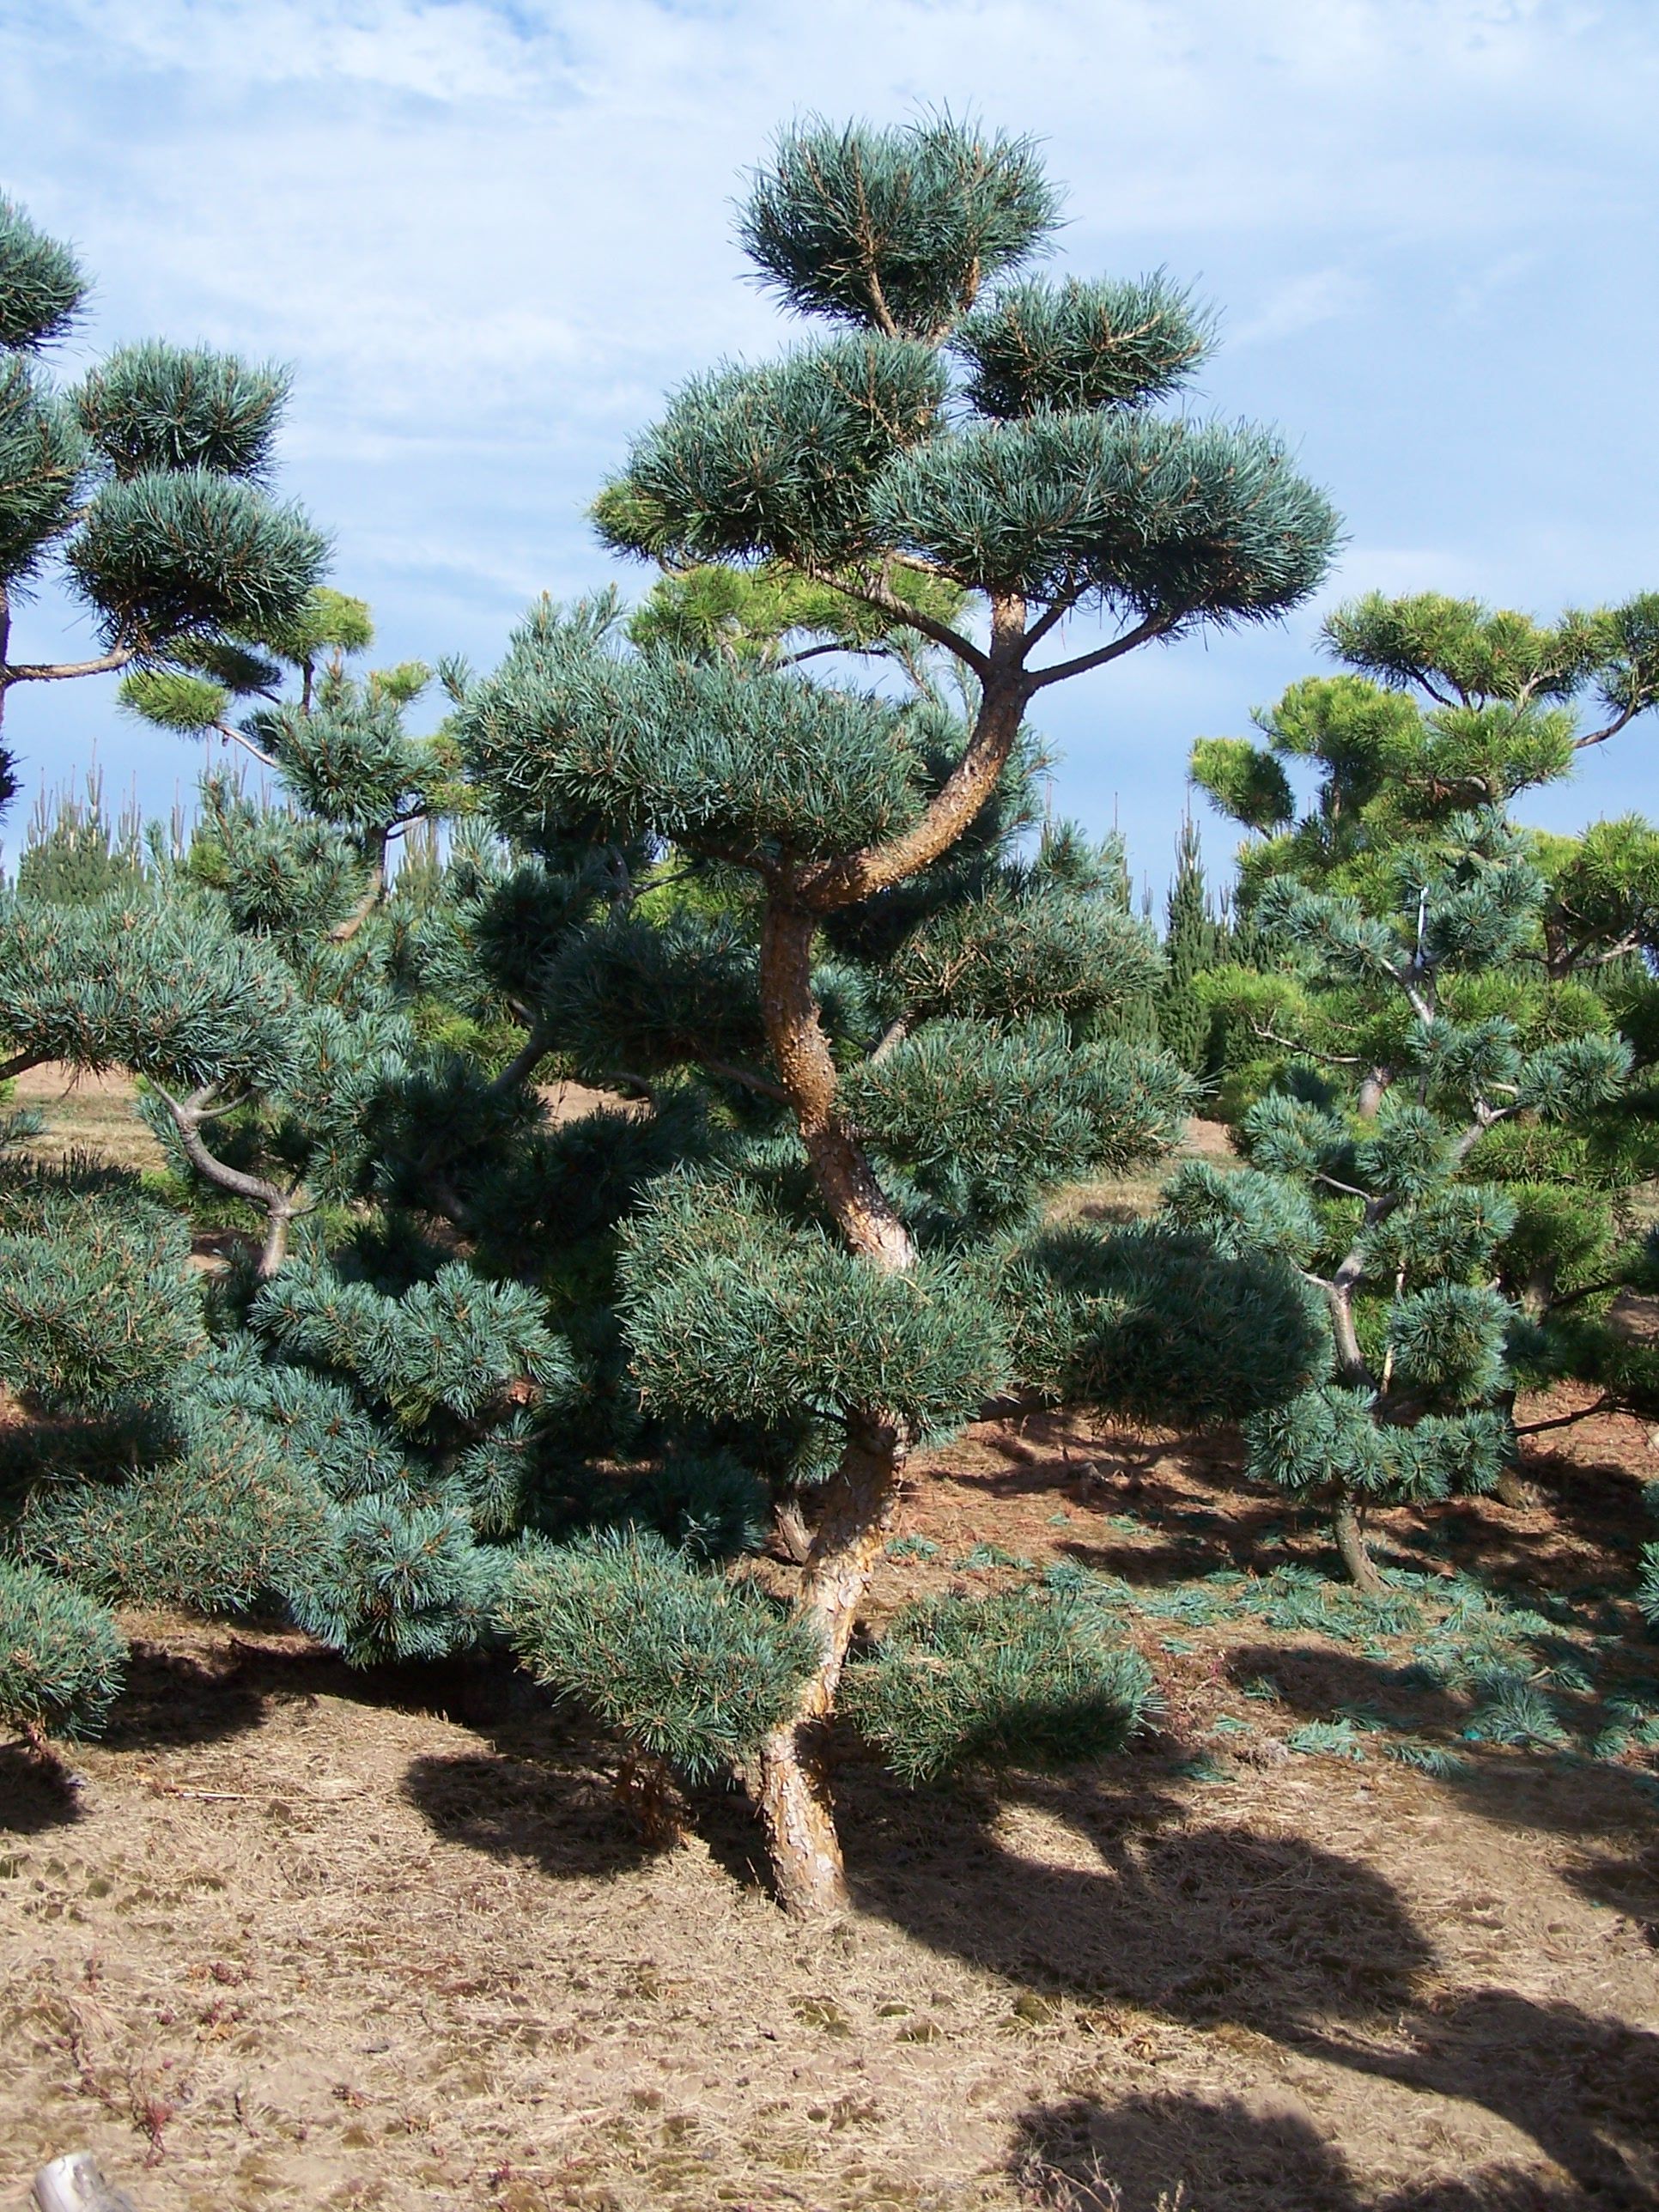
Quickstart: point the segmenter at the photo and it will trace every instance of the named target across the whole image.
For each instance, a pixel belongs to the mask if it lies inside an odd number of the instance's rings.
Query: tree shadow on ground
[[[1650,1841],[1634,1856],[1583,1857],[1558,1869],[1562,1880],[1584,1897],[1625,1916],[1655,1950],[1659,1953],[1659,1841]]]
[[[29,1835],[74,1824],[83,1816],[82,1790],[72,1770],[54,1758],[40,1756],[24,1745],[0,1744],[0,1835]]]
[[[1501,1988],[1439,1992],[1404,2022],[1413,2047],[1404,2054],[1346,2044],[1336,2038],[1303,2042],[1304,2049],[1370,2075],[1453,2099],[1477,2101],[1528,2136],[1599,2205],[1638,2210],[1659,2202],[1659,2036],[1617,2019],[1595,2016],[1568,2002],[1546,2002]]]
[[[1227,1679],[1240,1688],[1267,1682],[1278,1702],[1304,1717],[1328,1717],[1336,1708],[1362,1709],[1376,1713],[1401,1729],[1459,1725],[1467,1717],[1471,1700],[1423,1679],[1421,1671],[1322,1645],[1264,1643],[1242,1644],[1226,1656],[1223,1670]]]
[[[1340,2153],[1292,2109],[1272,2110],[1266,2101],[1152,2091],[1109,2100],[1076,2096],[1022,2114],[1012,2172],[1026,2195],[1059,2212],[1581,2212],[1589,2201],[1577,2186],[1554,2185],[1516,2167],[1498,2166],[1425,2180],[1384,2197],[1360,2188]]]
[[[469,1723],[491,1741],[490,1752],[418,1757],[404,1773],[402,1793],[441,1837],[500,1858],[532,1861],[549,1877],[568,1880],[608,1875],[640,1867],[693,1832],[728,1877],[748,1888],[770,1889],[771,1879],[763,1839],[746,1796],[736,1783],[687,1790],[671,1785],[659,1803],[629,1785],[633,1764],[614,1738],[532,1690],[528,1699],[471,1718]]]
[[[1459,1762],[1433,1777],[1437,1786],[1455,1793],[1460,1808],[1497,1825],[1571,1836],[1637,1832],[1650,1827],[1654,1813],[1648,1778],[1604,1760],[1589,1760],[1569,1751],[1510,1750],[1455,1736],[1449,1747]],[[1410,1735],[1421,1729],[1461,1730],[1481,1702],[1479,1692],[1454,1691],[1421,1677],[1417,1669],[1326,1646],[1249,1643],[1235,1647],[1224,1663],[1227,1679],[1243,1687],[1266,1681],[1279,1702],[1298,1715],[1324,1719],[1346,1711],[1385,1724],[1375,1735],[1361,1735],[1358,1747],[1385,1757],[1389,1732]],[[1552,1702],[1569,1711],[1583,1739],[1594,1703],[1588,1696],[1554,1691]]]
[[[1377,1872],[1299,1836],[1264,1835],[1242,1826],[1174,1826],[1153,1793],[1112,1786],[1134,1763],[1126,1759],[1091,1784],[1029,1779],[1002,1802],[966,1791],[917,1801],[908,1839],[868,1783],[848,1809],[848,1856],[858,1901],[934,1948],[1045,1990],[1127,2004],[1201,2028],[1230,2022],[1366,2076],[1485,2106],[1531,2137],[1596,2203],[1635,2209],[1659,2193],[1659,2038],[1627,2024],[1497,1988],[1437,1990],[1432,1948],[1393,1886]],[[1050,1821],[1085,1838],[1098,1853],[1099,1871],[1049,1858],[1042,1830]],[[1194,2200],[1230,2208],[1253,2201],[1221,2194]]]
[[[997,1795],[969,1788],[905,1794],[877,1771],[843,1770],[841,1790],[850,1877],[857,1901],[936,1948],[970,1958],[1042,1989],[1097,2001],[1115,1999],[1196,2020],[1231,2020],[1279,2034],[1315,2020],[1364,2021],[1391,2014],[1407,2002],[1433,1954],[1389,1882],[1375,1871],[1301,1838],[1263,1835],[1245,1826],[1182,1826],[1183,1807],[1148,1761],[1105,1761],[1097,1779],[1022,1778]],[[1044,1829],[1074,1858],[1063,1831],[1085,1838],[1098,1857],[1097,1869],[1054,1862]],[[1035,1814],[1029,1850],[1005,1840]]]
[[[660,1850],[624,1816],[603,1775],[571,1765],[486,1753],[420,1756],[411,1762],[403,1779],[402,1794],[440,1837],[494,1856],[530,1862],[554,1879],[601,1878],[631,1871]]]

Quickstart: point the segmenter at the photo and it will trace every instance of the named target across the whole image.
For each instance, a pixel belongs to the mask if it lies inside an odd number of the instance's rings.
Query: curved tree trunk
[[[1345,1490],[1339,1492],[1333,1510],[1333,1528],[1340,1553],[1352,1581],[1368,1596],[1380,1596],[1387,1589],[1365,1546],[1352,1494]]]
[[[795,1716],[774,1731],[763,1747],[757,1796],[780,1895],[788,1910],[800,1917],[839,1910],[847,1903],[842,1859],[828,1787],[818,1762],[815,1736],[831,1712],[859,1608],[895,1519],[901,1477],[911,1440],[902,1423],[879,1414],[855,1419],[840,1464],[830,1480],[802,1580],[798,1606],[820,1629],[823,1648],[819,1667],[806,1682]]]
[[[798,1604],[821,1631],[823,1654],[792,1719],[774,1731],[763,1747],[757,1794],[780,1894],[790,1911],[803,1915],[838,1910],[846,1901],[842,1858],[815,1739],[833,1709],[842,1668],[869,1579],[890,1529],[911,1439],[904,1422],[884,1408],[854,1411],[840,1464],[829,1483],[805,1564]],[[836,1114],[836,1071],[811,986],[811,957],[816,918],[775,894],[768,904],[762,934],[761,999],[769,1040],[820,1192],[852,1250],[883,1271],[902,1272],[915,1264],[915,1244],[860,1147]]]
[[[834,860],[781,866],[770,877],[761,938],[760,988],[763,1017],[780,1082],[792,1108],[817,1186],[851,1251],[883,1272],[904,1272],[915,1265],[915,1245],[856,1138],[837,1113],[837,1071],[811,986],[811,950],[818,918],[830,908],[854,902],[913,873],[956,842],[990,798],[1015,743],[1031,686],[1023,673],[1024,603],[1004,596],[992,605],[992,643],[979,713],[963,757],[914,828],[885,844]],[[821,1630],[823,1654],[792,1719],[774,1731],[763,1747],[757,1793],[780,1894],[790,1911],[804,1916],[838,1910],[848,1902],[842,1853],[816,1739],[833,1710],[845,1656],[871,1576],[893,1524],[903,1468],[913,1441],[906,1422],[890,1408],[865,1406],[848,1414],[848,1444],[828,1486],[802,1577],[798,1606]]]

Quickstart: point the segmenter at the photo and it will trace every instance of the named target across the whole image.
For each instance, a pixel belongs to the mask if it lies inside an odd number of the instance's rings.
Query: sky
[[[1449,590],[1545,615],[1659,586],[1659,445],[1647,392],[1658,354],[1659,7],[1651,0],[4,0],[0,8],[0,185],[78,250],[96,283],[90,315],[56,359],[69,376],[113,344],[155,335],[286,362],[295,372],[281,481],[334,536],[334,582],[372,603],[380,661],[461,653],[488,668],[532,597],[647,582],[597,547],[585,510],[668,391],[720,358],[764,358],[799,332],[750,280],[732,238],[734,198],[781,123],[803,112],[898,122],[938,105],[1042,140],[1067,210],[1053,266],[1086,276],[1168,268],[1220,311],[1220,340],[1189,410],[1276,423],[1346,518],[1340,566],[1321,597],[1281,624],[1157,647],[1044,696],[1042,728],[1060,753],[1054,803],[1095,830],[1121,826],[1138,874],[1164,883],[1194,736],[1248,733],[1249,710],[1320,666],[1322,615],[1358,591]],[[6,722],[29,789],[101,763],[107,792],[164,812],[205,765],[200,747],[132,723],[103,680],[15,691]],[[1532,803],[1532,817],[1560,828],[1651,804],[1659,714],[1589,755],[1577,781]],[[13,650],[32,658],[91,649],[87,617],[48,590],[20,617]],[[1223,873],[1234,833],[1209,817],[1206,850]]]

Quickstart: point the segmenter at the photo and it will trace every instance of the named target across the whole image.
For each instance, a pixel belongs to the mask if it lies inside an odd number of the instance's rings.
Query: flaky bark
[[[803,1917],[837,1911],[848,1903],[842,1853],[829,1790],[816,1754],[815,1736],[831,1713],[859,1607],[895,1519],[900,1479],[911,1441],[903,1424],[887,1417],[854,1417],[842,1461],[829,1485],[803,1577],[799,1607],[819,1629],[823,1644],[820,1664],[805,1683],[796,1714],[768,1737],[762,1749],[757,1796],[780,1895],[789,1911]]]
[[[902,1271],[915,1261],[913,1242],[863,1152],[836,1111],[837,1073],[810,982],[815,915],[790,902],[787,892],[774,892],[769,900],[763,926],[760,975],[762,1009],[772,1054],[818,1188],[852,1250],[886,1268]]]

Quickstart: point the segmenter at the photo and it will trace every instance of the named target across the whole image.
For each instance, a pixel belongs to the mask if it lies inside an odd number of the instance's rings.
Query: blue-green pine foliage
[[[1638,1193],[1659,1168],[1654,1103],[1659,1093],[1659,833],[1633,816],[1565,838],[1516,826],[1510,802],[1567,774],[1578,751],[1615,737],[1659,699],[1659,601],[1650,596],[1548,625],[1427,593],[1395,601],[1374,594],[1333,617],[1326,637],[1348,671],[1296,684],[1260,722],[1267,743],[1205,739],[1194,751],[1194,775],[1218,805],[1254,834],[1241,849],[1241,909],[1250,939],[1200,986],[1225,1043],[1223,1098],[1253,1159],[1298,1176],[1328,1209],[1393,1200],[1387,1226],[1366,1232],[1360,1318],[1394,1269],[1399,1312],[1365,1349],[1366,1365],[1399,1378],[1410,1435],[1465,1397],[1425,1462],[1391,1416],[1373,1439],[1345,1398],[1329,1416],[1376,1471],[1355,1471],[1356,1491],[1404,1495],[1493,1480],[1508,1451],[1504,1428],[1516,1386],[1572,1373],[1601,1383],[1607,1402],[1659,1412],[1659,1364],[1620,1325],[1615,1294],[1659,1282]],[[1355,1177],[1311,1139],[1286,1149],[1285,1115],[1311,1113],[1319,1095],[1374,1146],[1397,1124],[1393,1158]],[[1348,1452],[1324,1426],[1285,1433],[1274,1449],[1285,1468]],[[1431,1266],[1417,1225],[1428,1200],[1376,1179],[1434,1159]],[[1298,816],[1287,769],[1312,769],[1312,802]],[[1501,1374],[1490,1364],[1496,1315],[1489,1298],[1504,1302]]]
[[[1273,1258],[1233,1261],[1199,1237],[1077,1238],[1061,1266],[1041,1229],[1046,1195],[1064,1181],[1126,1170],[1169,1152],[1196,1096],[1178,1060],[1122,1033],[1121,1018],[1163,987],[1158,944],[1130,911],[1119,854],[1039,817],[1044,754],[1024,710],[1073,668],[1044,645],[1073,608],[1106,616],[1110,654],[1207,624],[1267,619],[1306,596],[1327,568],[1336,521],[1273,434],[1164,412],[1208,349],[1209,319],[1169,282],[1053,283],[1033,273],[1057,208],[1034,148],[941,118],[895,131],[801,123],[755,177],[738,233],[764,282],[809,327],[781,357],[697,375],[674,394],[595,507],[603,536],[665,572],[632,617],[610,599],[532,609],[498,669],[467,689],[453,726],[467,778],[512,863],[482,862],[462,933],[430,956],[490,981],[471,1008],[647,1108],[606,1133],[635,1184],[609,1255],[616,1352],[605,1385],[654,1436],[729,1454],[817,1524],[799,1620],[820,1641],[811,1709],[824,1711],[897,1462],[915,1443],[950,1435],[998,1395],[1061,1390],[1085,1371],[1109,1403],[1141,1402],[1157,1368],[1167,1415],[1215,1419],[1285,1396],[1312,1370],[1316,1341],[1293,1273]],[[514,1639],[549,1681],[584,1689],[636,1743],[684,1762],[663,1721],[662,1656],[623,1606],[607,1668],[564,1584],[538,1559],[514,1606]],[[1062,1704],[1088,1668],[1044,1621],[984,1690],[1004,1718],[970,1726],[977,1674],[957,1670],[963,1756],[1018,1755],[1016,1684],[1052,1666]],[[458,1198],[493,1216],[522,1165],[494,1166],[483,1126],[454,1171]],[[921,1774],[948,1754],[909,1755],[887,1717],[871,1725],[902,1771]],[[1190,1326],[1191,1297],[1215,1284],[1216,1326]],[[1120,1735],[1133,1701],[1098,1690]],[[1040,1283],[1049,1338],[1024,1325]],[[455,1076],[456,1124],[480,1109]],[[619,1553],[582,1570],[610,1588]],[[549,1169],[563,1134],[534,1140]]]
[[[1318,1346],[1291,1267],[1180,1232],[1044,1241],[1048,1191],[1167,1153],[1194,1097],[1177,1060],[1112,1032],[1114,1013],[1158,992],[1162,955],[1122,893],[1121,858],[1038,817],[1043,753],[1025,709],[1073,668],[1048,642],[1073,609],[1105,615],[1112,653],[1212,624],[1270,619],[1319,583],[1337,525],[1272,434],[1164,412],[1208,345],[1206,320],[1170,284],[1046,283],[1031,273],[1055,206],[1031,147],[943,121],[890,132],[801,126],[754,182],[743,235],[791,307],[833,325],[769,364],[723,368],[677,393],[598,504],[603,534],[665,569],[631,617],[614,595],[532,610],[490,676],[458,663],[362,672],[366,611],[316,580],[279,592],[266,478],[281,378],[140,348],[106,366],[61,423],[104,458],[73,569],[133,650],[124,708],[184,737],[259,758],[269,797],[216,767],[185,850],[154,841],[141,881],[76,904],[9,897],[0,909],[0,1019],[7,1061],[126,1070],[169,1165],[147,1183],[13,1164],[19,1236],[64,1240],[63,1206],[113,1209],[95,1249],[161,1272],[125,1367],[100,1329],[121,1319],[117,1291],[76,1330],[40,1301],[11,1327],[3,1380],[42,1416],[7,1445],[5,1548],[98,1598],[276,1609],[358,1661],[437,1656],[503,1632],[540,1677],[688,1776],[775,1759],[811,1686],[825,1711],[851,1615],[767,1600],[736,1564],[787,1501],[856,1583],[906,1449],[956,1430],[999,1395],[1072,1389],[1201,1419],[1261,1408],[1310,1374]],[[1140,1693],[1054,1614],[1020,1627],[1004,1663],[975,1669],[981,1617],[928,1628],[952,1667],[957,1745],[908,1759],[890,1697],[871,1727],[901,1769],[1115,1741]],[[208,544],[221,595],[187,605],[188,563],[143,566],[157,539]],[[1024,1318],[1038,1285],[1051,1327],[1040,1346]],[[398,853],[419,835],[423,864],[405,886]],[[831,1096],[811,1103],[792,1038]],[[571,1080],[604,1094],[560,1108]]]

